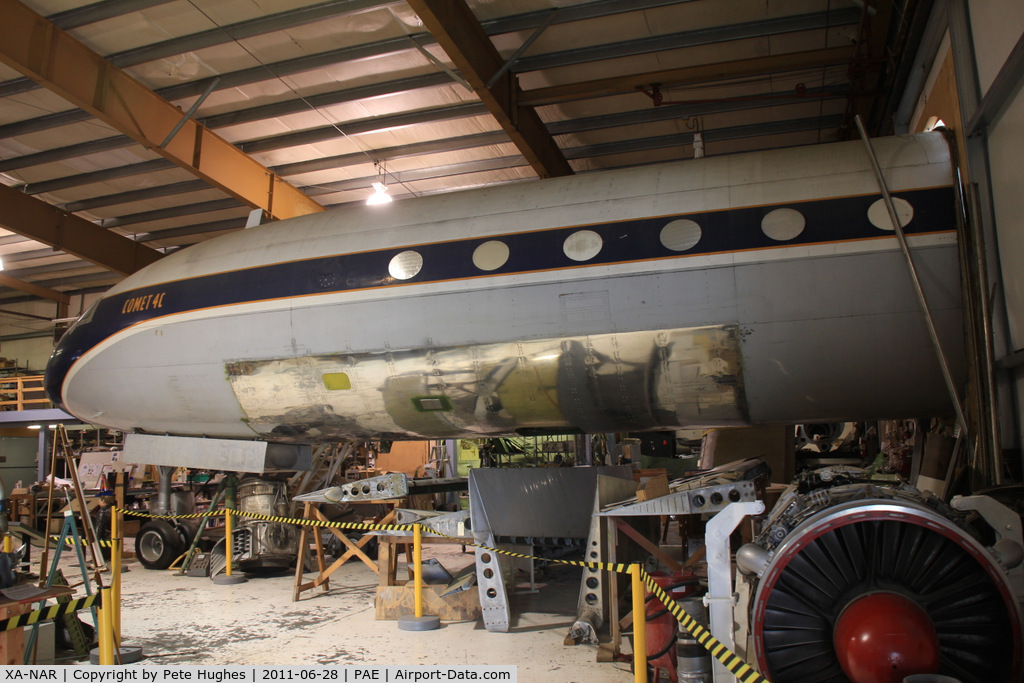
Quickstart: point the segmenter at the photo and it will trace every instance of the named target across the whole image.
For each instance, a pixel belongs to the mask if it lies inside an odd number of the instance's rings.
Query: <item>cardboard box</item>
[[[649,478],[643,482],[637,492],[637,497],[638,501],[644,501],[668,495],[670,493],[667,475],[663,474]]]

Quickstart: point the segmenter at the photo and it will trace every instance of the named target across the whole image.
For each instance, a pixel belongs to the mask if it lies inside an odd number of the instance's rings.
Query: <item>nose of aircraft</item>
[[[48,361],[44,376],[44,387],[48,398],[55,406],[67,412],[63,398],[63,392],[65,380],[73,364],[81,355],[84,350],[81,346],[82,334],[77,326],[68,330],[56,345]]]

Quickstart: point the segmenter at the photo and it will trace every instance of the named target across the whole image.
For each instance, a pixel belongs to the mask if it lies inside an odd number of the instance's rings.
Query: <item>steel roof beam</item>
[[[61,287],[75,287],[78,285],[93,285],[98,282],[109,281],[114,276],[115,282],[107,284],[108,288],[117,282],[116,276],[109,272],[103,273],[88,274],[40,281],[40,285],[52,288]],[[68,294],[78,294],[78,289],[74,289]]]
[[[79,42],[15,0],[0,0],[0,61],[20,71],[62,97],[125,133],[133,139],[252,207],[262,209],[272,218],[283,218],[321,211],[320,206],[220,137],[194,121],[187,121],[177,136],[163,148],[158,144],[183,117],[179,110]]]
[[[107,58],[118,67],[132,66],[190,52],[308,24],[330,18],[359,13],[403,4],[397,0],[386,2],[379,0],[328,0],[328,1],[255,18],[123,51]]]
[[[425,31],[420,33],[313,54],[220,75],[217,90],[268,80],[268,76],[285,76],[345,62],[379,58],[389,54],[415,49],[414,43],[422,47],[436,43],[435,38]],[[612,2],[601,2],[561,9],[553,24],[565,23],[568,17],[592,18],[665,5],[665,0],[651,0],[631,2],[627,0],[616,0]],[[514,31],[539,28],[550,11],[546,11],[481,22],[488,36]],[[160,94],[170,100],[200,95],[215,77],[210,77],[160,89]],[[591,7],[591,13],[583,15],[581,10]],[[432,74],[438,76],[450,79],[446,74]],[[0,82],[0,96],[4,85]]]
[[[623,13],[641,11],[688,2],[693,0],[599,0],[592,2],[558,8],[557,14],[550,23],[556,25],[610,16]],[[548,20],[551,10],[546,9],[479,21],[489,36],[507,33],[537,29]]]
[[[439,166],[389,173],[392,184],[401,183],[495,170],[501,170],[524,165],[526,160],[520,155],[484,159]],[[366,189],[370,187],[374,179],[370,177],[363,177],[334,182],[321,183],[309,189],[316,195],[332,194],[340,192]]]
[[[114,271],[123,274],[129,274],[161,258],[160,252],[103,228],[74,215],[57,209],[42,201],[0,184],[0,225],[7,229]]]
[[[61,262],[38,266],[30,266],[22,268],[12,269],[5,269],[4,273],[14,278],[23,279],[29,278],[56,272],[66,272],[72,270],[77,270],[86,268],[95,269],[96,272],[103,272],[108,274],[111,272],[90,262],[79,259],[69,260]]]
[[[416,156],[470,149],[478,147],[507,143],[508,139],[502,130],[461,136],[395,146],[373,150],[373,156],[379,160],[392,160]],[[272,167],[274,171],[284,176],[288,176],[365,163],[366,155],[363,151],[349,154],[332,156],[285,164]]]
[[[169,3],[173,0],[103,0],[54,14],[46,18],[62,30],[68,30],[114,18],[130,13]]]
[[[815,100],[828,100],[847,96],[848,85],[833,88],[809,89],[800,94],[791,91],[766,93],[743,99],[668,104],[664,106],[548,123],[547,128],[552,135],[561,135],[593,130],[676,119],[682,115],[689,116],[704,115],[770,106],[780,106]],[[373,150],[373,157],[379,161],[468,149],[507,142],[507,138],[501,130]],[[61,207],[69,211],[79,211],[205,189],[200,180],[171,184],[103,196],[66,204]],[[363,151],[275,166],[270,169],[281,177],[367,163],[368,157]],[[110,172],[105,170],[57,179],[19,188],[30,193],[51,191],[53,183],[64,187],[94,183],[109,178]],[[139,174],[162,168],[149,161],[113,169],[117,176]],[[397,123],[389,117],[381,117],[365,121],[380,127],[347,129],[350,134],[364,133],[387,128]],[[315,142],[336,137],[337,131],[331,127],[324,127],[316,139],[305,138],[304,142]],[[265,139],[265,144],[272,145],[279,137]],[[302,192],[313,195],[309,187],[302,188]]]
[[[727,129],[701,131],[705,144],[711,142],[815,130],[826,128],[837,128],[843,119],[843,115],[837,114],[816,118],[769,122],[732,127]],[[692,145],[694,133],[681,133],[670,135],[603,143],[578,147],[566,150],[566,157],[573,160],[607,155],[676,146]]]
[[[375,57],[410,48],[407,38],[398,38],[298,58],[221,75],[217,89],[229,88],[268,79],[268,73],[281,76],[343,62]],[[109,150],[130,144],[126,137],[117,136],[0,161],[0,171],[7,171],[55,161],[83,154]],[[32,132],[89,119],[89,113],[74,110],[0,126],[0,138]],[[561,86],[527,91],[521,95],[520,104],[534,106],[558,102],[557,90],[594,96],[601,94],[600,87],[609,87],[609,83],[593,82],[586,84]],[[327,106],[381,93],[373,85],[306,98],[311,103],[318,98],[317,106]],[[213,77],[160,89],[157,93],[166,99],[171,100],[200,95],[214,81]],[[252,121],[258,107],[247,110],[199,119],[203,124],[212,127]],[[282,115],[307,110],[309,105],[300,98],[289,102],[269,105],[261,111],[264,116]],[[447,82],[448,77],[442,73],[409,78],[404,88],[411,90]],[[617,44],[616,50],[637,55],[646,49],[642,41],[627,41]],[[678,79],[682,70],[644,74],[640,83],[647,86],[661,76]],[[720,27],[726,36],[742,37],[751,31],[748,25]],[[696,41],[695,32],[683,32],[659,38],[673,44],[679,41]],[[773,24],[762,28],[763,35],[773,35],[786,25]],[[606,94],[619,94],[624,82],[618,81],[610,86],[617,90]],[[704,73],[708,66],[696,66],[691,69],[698,74]],[[785,56],[763,58],[786,63]],[[738,71],[744,69],[744,59],[734,68]],[[550,54],[537,56],[549,60]],[[716,68],[728,69],[727,63]],[[403,87],[396,80],[394,87]],[[556,57],[554,66],[560,66]],[[830,63],[833,57],[825,57]]]
[[[837,127],[842,117],[838,115],[788,120],[702,131],[705,142],[726,140]],[[659,146],[676,146],[692,144],[692,134],[687,133],[627,140],[565,149],[565,156],[572,160],[632,151],[636,149],[655,149]],[[180,206],[144,212],[106,220],[104,224],[123,226],[232,208],[231,199]],[[414,170],[402,173],[387,173],[400,181],[422,180],[442,177],[447,174],[463,174],[480,171],[513,168],[524,164],[494,165],[493,160],[485,159],[446,166]],[[157,241],[170,230],[174,237],[208,231],[213,226],[223,230],[230,229],[234,220],[238,220],[238,228],[244,227],[245,217],[241,216],[237,219],[229,219],[205,224],[193,232],[190,226],[149,231],[140,237],[140,241]],[[375,175],[331,183],[326,183],[308,188],[310,192],[322,193],[316,188],[327,187],[334,192],[367,188],[379,178]],[[459,166],[470,170],[455,171]],[[520,157],[501,157],[506,160]]]
[[[637,92],[638,88],[658,84],[663,87],[695,85],[715,81],[762,76],[848,64],[854,55],[854,47],[844,47],[783,54],[680,68],[627,76],[615,77],[527,90],[521,95],[520,102],[525,105],[540,106]]]
[[[4,172],[53,162],[75,157],[122,148],[132,144],[132,140],[124,135],[117,135],[35,153],[20,156],[0,161],[0,172]]]
[[[46,299],[56,301],[63,304],[69,303],[70,299],[69,295],[47,288],[36,285],[13,277],[7,274],[0,273],[0,286],[4,286]]]
[[[637,87],[658,83],[665,85],[685,85],[723,79],[815,68],[848,63],[854,54],[852,46],[777,55],[676,69],[533,89],[522,92],[520,105],[537,106],[634,92]],[[210,128],[235,125],[308,111],[311,106],[316,108],[336,105],[361,99],[440,86],[451,82],[445,73],[430,73],[272,103],[205,117],[197,117],[200,122]],[[87,120],[92,117],[86,111],[75,109],[16,122],[0,126],[0,138],[11,137]],[[167,100],[186,96],[171,91],[181,86],[173,86],[155,91]],[[218,81],[217,90],[224,80],[231,81],[234,74],[226,74]],[[210,86],[214,78],[194,82]],[[261,77],[265,78],[265,70],[261,68]]]
[[[49,180],[23,185],[16,188],[29,194],[39,194],[94,183],[159,171],[175,167],[172,161],[162,158],[95,171],[56,178]]]
[[[822,12],[760,20],[746,23],[712,27],[609,44],[604,44],[523,57],[513,67],[514,73],[521,73],[637,55],[740,40],[809,30],[834,28],[840,25],[858,23],[861,13],[856,7]]]
[[[330,0],[323,3],[304,7],[208,30],[106,55],[107,60],[116,66],[124,68],[144,63],[271,32],[290,28],[347,13],[356,13],[395,3],[384,3],[377,0]],[[37,85],[30,79],[21,78],[0,83],[0,96],[6,96],[34,89]]]
[[[106,228],[119,227],[186,215],[232,209],[243,206],[238,200],[229,197],[224,199],[180,205],[168,208],[146,211],[113,218],[103,219],[100,224]]]
[[[533,108],[520,107],[516,101],[520,90],[517,80],[508,71],[502,75],[490,87],[486,86],[503,66],[503,60],[477,19],[464,0],[407,0],[410,5],[485,105],[540,177],[571,175],[573,171]]]
[[[468,102],[449,106],[376,117],[314,128],[237,143],[237,148],[247,153],[264,152],[318,142],[339,137],[340,134],[357,135],[397,127],[480,116],[488,113],[487,107],[478,102]],[[372,159],[369,155],[363,155],[368,162]]]
[[[272,31],[283,30],[319,19],[318,14],[324,12],[331,16],[361,12],[395,4],[391,2],[372,3],[333,0],[325,3],[243,22],[186,36],[170,39],[153,45],[106,55],[107,59],[122,68],[199,49],[229,42],[238,38],[251,37]],[[555,23],[576,21],[673,4],[679,0],[598,0],[600,1],[562,9]],[[490,35],[530,29],[539,26],[548,12],[532,12],[484,21],[483,25]],[[21,78],[0,83],[0,96],[12,95],[39,87],[30,79]],[[414,34],[421,45],[433,43],[433,38],[426,33]],[[409,48],[408,38],[390,40],[404,50]],[[366,45],[320,54],[333,55],[353,49],[364,49]],[[204,90],[204,86],[194,93],[171,95],[168,99],[198,94]],[[222,84],[223,88],[234,87],[242,83],[232,81]],[[274,68],[282,65],[267,65],[278,75],[285,73]],[[263,71],[265,77],[266,67],[257,67],[246,72]],[[125,0],[131,2],[144,3],[148,0]],[[158,4],[167,0],[151,0]],[[318,65],[340,61],[336,59]],[[312,64],[305,69],[317,68]],[[58,25],[62,30],[70,27]],[[343,3],[349,4],[345,10]]]
[[[200,122],[211,128],[233,125],[309,111],[310,107],[324,107],[362,99],[448,84],[452,81],[445,73],[430,73],[422,75],[371,84],[262,105],[206,117],[197,117]],[[79,108],[6,124],[0,126],[0,138],[12,137],[88,120],[92,116]],[[231,83],[240,72],[232,72],[221,78],[211,78],[193,82],[206,84],[207,88],[216,81],[214,91],[223,89],[225,80]],[[193,96],[176,92],[181,86],[170,86],[154,91],[165,99],[172,100]],[[259,80],[266,80],[267,73],[265,68],[259,67]],[[243,85],[254,80],[250,78],[234,86]]]
[[[204,180],[195,180],[156,186],[96,197],[57,205],[61,209],[72,213],[110,206],[192,192],[196,192],[209,189],[208,185]]]
[[[834,127],[841,122],[841,115],[831,115],[824,118],[799,119],[761,124],[731,127],[703,132],[705,140],[713,142]],[[572,148],[566,150],[566,156],[571,159],[579,159],[591,156],[626,153],[640,149],[657,149],[668,145],[681,146],[692,144],[692,134],[687,133]],[[450,165],[442,168],[423,169],[401,174],[399,181],[425,180],[447,175],[509,169],[527,165],[520,155],[496,159]],[[244,228],[246,216],[153,231],[137,236],[139,243]],[[22,276],[42,275],[57,271],[56,265],[67,270],[82,266],[73,262],[20,269],[13,271]],[[333,183],[329,191],[340,191],[367,188],[376,176]],[[89,284],[108,277],[104,272],[90,275],[75,276],[75,283]],[[29,257],[20,260],[28,260],[53,256],[49,249],[27,253]],[[69,278],[43,281],[43,284],[67,286]],[[333,208],[352,203],[346,202],[328,207]]]

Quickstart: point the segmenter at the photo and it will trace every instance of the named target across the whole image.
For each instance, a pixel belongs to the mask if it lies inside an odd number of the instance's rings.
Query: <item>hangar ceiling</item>
[[[22,0],[0,0],[0,259],[0,304],[100,291],[166,253],[243,227],[254,208],[270,220],[367,200],[373,183],[383,181],[396,198],[671,160],[834,141],[856,135],[852,117],[859,113],[872,134],[886,134],[931,4],[914,0],[421,0]]]

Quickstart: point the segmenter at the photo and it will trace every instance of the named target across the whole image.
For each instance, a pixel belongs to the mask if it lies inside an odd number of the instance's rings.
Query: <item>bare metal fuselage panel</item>
[[[569,431],[591,432],[945,414],[951,407],[892,227],[879,220],[879,197],[861,147],[853,143],[752,154],[494,188],[379,207],[358,207],[261,226],[175,253],[114,287],[61,341],[47,370],[48,391],[65,409],[86,421],[128,431],[308,442],[358,438],[430,438]],[[957,373],[964,365],[954,202],[947,149],[935,135],[877,141],[888,182],[906,214],[905,226],[934,316]]]

